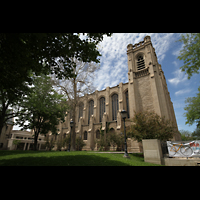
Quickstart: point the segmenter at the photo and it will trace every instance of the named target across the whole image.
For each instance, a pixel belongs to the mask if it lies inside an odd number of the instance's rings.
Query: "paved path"
[[[118,152],[103,152],[96,151],[92,152],[88,152],[91,153],[107,153],[118,154],[122,154],[126,153],[122,151]],[[135,153],[139,153],[137,152],[128,152],[128,154]]]

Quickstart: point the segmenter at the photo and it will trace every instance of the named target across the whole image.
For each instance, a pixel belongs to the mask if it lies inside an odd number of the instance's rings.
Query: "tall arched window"
[[[125,93],[126,103],[127,117],[130,118],[129,111],[129,104],[128,93],[128,89]]]
[[[117,120],[117,113],[119,108],[118,103],[118,94],[114,94],[113,96],[112,94],[112,120]]]
[[[142,55],[139,55],[137,59],[137,69],[140,70],[145,68],[145,66],[144,59]]]
[[[95,101],[91,100],[89,102],[89,110],[88,119],[88,123],[89,125],[91,115],[93,115],[94,107],[94,102]]]
[[[96,132],[96,139],[100,139],[100,131],[98,129]]]
[[[103,97],[101,97],[99,101],[100,106],[99,109],[100,107],[99,113],[100,113],[99,117],[99,121],[102,122],[103,115],[105,111],[105,98]]]
[[[87,131],[85,131],[84,134],[84,140],[87,140]]]
[[[81,117],[83,117],[83,111],[84,105],[82,101],[79,105],[79,117],[78,121],[80,118]]]

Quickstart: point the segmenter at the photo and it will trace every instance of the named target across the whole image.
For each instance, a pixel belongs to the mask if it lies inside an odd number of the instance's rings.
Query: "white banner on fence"
[[[167,141],[167,145],[169,154],[169,157],[200,157],[200,140],[193,140],[195,141],[183,142],[185,141],[180,142],[172,141]]]

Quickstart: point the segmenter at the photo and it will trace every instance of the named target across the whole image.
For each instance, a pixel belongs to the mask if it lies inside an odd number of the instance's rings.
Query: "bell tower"
[[[130,118],[132,118],[134,114],[133,110],[137,112],[146,110],[153,111],[162,117],[165,116],[166,119],[170,119],[173,123],[177,130],[177,125],[173,107],[164,74],[162,70],[161,66],[158,62],[154,47],[153,47],[150,36],[146,36],[143,41],[133,45],[131,44],[127,45],[128,67],[128,84],[129,96]]]

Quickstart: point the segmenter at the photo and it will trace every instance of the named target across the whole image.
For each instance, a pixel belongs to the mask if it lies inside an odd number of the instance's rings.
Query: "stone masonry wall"
[[[152,110],[153,111],[154,109],[152,96],[151,89],[150,85],[149,76],[144,76],[146,77],[142,77],[137,79],[138,83],[137,86],[138,84],[138,102],[140,106],[141,111],[148,110],[148,111]]]

